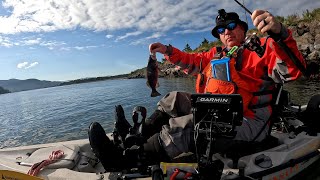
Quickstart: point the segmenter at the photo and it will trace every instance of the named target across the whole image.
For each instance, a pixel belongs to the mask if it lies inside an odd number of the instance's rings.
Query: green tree
[[[189,44],[186,44],[185,48],[182,50],[185,52],[192,52],[192,50]]]
[[[200,46],[206,46],[204,47],[208,46],[209,42],[205,37]]]

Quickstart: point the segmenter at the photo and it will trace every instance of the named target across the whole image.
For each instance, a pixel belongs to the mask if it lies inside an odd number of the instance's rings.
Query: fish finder
[[[218,136],[233,136],[234,132],[236,126],[240,126],[242,124],[243,116],[243,106],[242,97],[238,94],[191,94],[192,111],[194,116],[193,118],[195,127],[202,128],[198,130],[200,130],[203,132],[209,129],[214,134]]]

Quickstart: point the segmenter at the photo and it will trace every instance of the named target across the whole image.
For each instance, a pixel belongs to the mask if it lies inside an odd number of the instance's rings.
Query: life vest
[[[235,67],[236,63],[235,58],[231,57],[231,58],[228,63],[229,63],[230,81],[226,81],[226,79],[219,79],[218,76],[214,77],[213,74],[212,67],[212,63],[210,63],[198,74],[196,82],[196,92],[199,93],[224,94],[241,94],[241,95],[243,99],[243,109],[245,114],[248,110],[249,105],[253,96],[252,92],[250,92],[250,87],[248,83],[241,79]],[[222,58],[223,52],[221,47],[217,47],[217,52],[215,56],[212,61],[218,60]],[[224,71],[225,73],[225,69],[217,68],[219,69],[215,69],[215,73],[218,71]]]

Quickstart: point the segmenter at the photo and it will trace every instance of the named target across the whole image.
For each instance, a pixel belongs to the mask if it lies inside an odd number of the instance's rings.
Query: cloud
[[[110,39],[111,38],[114,36],[109,34],[105,36],[107,37],[106,38]]]
[[[33,67],[39,64],[39,62],[35,61],[37,62],[33,62],[29,64],[29,62],[24,62],[17,64],[17,68],[20,69],[28,69]]]
[[[28,69],[35,66],[39,64],[38,62],[34,62],[30,64],[28,65],[30,66],[26,66],[25,69]]]
[[[41,38],[35,38],[37,39],[32,39],[23,41],[22,43],[26,45],[36,45],[41,43]]]
[[[214,18],[217,14],[218,9],[224,8],[228,11],[236,11],[243,19],[245,15],[244,10],[233,1],[209,0],[179,0],[175,1],[167,0],[160,1],[156,0],[136,0],[132,1],[120,0],[96,0],[92,1],[84,0],[60,1],[56,0],[45,1],[33,0],[3,0],[2,5],[8,14],[0,16],[0,34],[14,34],[24,32],[50,32],[62,30],[72,30],[77,28],[96,31],[122,32],[126,35],[118,35],[117,41],[124,39],[131,36],[137,36],[143,33],[163,32],[164,33],[172,30],[178,34],[201,32],[211,28],[215,25]],[[293,0],[289,1],[285,0],[266,0],[262,1],[250,0],[243,0],[249,10],[260,9],[266,9],[273,14],[284,16],[296,13],[301,13],[307,9],[311,10],[320,6],[320,0]],[[6,46],[13,46],[7,42],[2,42],[1,45]],[[25,43],[38,43],[37,39]],[[112,38],[114,35],[107,35],[106,38]]]
[[[35,38],[34,36],[26,37],[22,38],[22,40],[16,39],[11,39],[8,37],[4,36],[0,36],[0,46],[1,46],[9,48],[15,46],[29,46],[38,45],[44,47],[45,47],[51,50],[56,49],[61,49],[64,45],[65,47],[66,43],[62,41],[50,40],[43,40],[43,39],[39,37]],[[30,49],[34,49],[35,48],[29,47]],[[92,46],[87,46],[90,47]]]
[[[61,41],[44,41],[42,42],[38,45],[45,47],[46,47],[51,50],[58,48],[60,48],[64,46],[65,44],[66,46],[66,43]]]
[[[2,36],[0,36],[0,46],[8,47],[12,47],[14,45],[11,41],[10,38]]]
[[[212,27],[208,27],[210,28],[198,29],[188,29],[180,31],[177,31],[173,33],[175,34],[189,34],[193,33],[206,32],[210,32],[212,29]]]
[[[137,32],[133,32],[127,33],[123,36],[121,36],[117,37],[116,41],[118,41],[126,38],[132,36],[137,36],[143,33],[139,31],[135,31]]]
[[[165,35],[161,34],[163,33],[157,32],[155,33],[150,36],[149,36],[135,40],[131,43],[129,44],[134,45],[144,44],[148,41],[147,40],[153,39],[157,39]]]
[[[91,49],[101,47],[103,47],[103,45],[98,46],[94,45],[90,45],[86,46],[79,46],[69,47],[65,46],[60,48],[60,50],[67,51],[75,50],[79,50],[79,51]]]
[[[23,63],[19,63],[17,66],[18,69],[21,69],[28,65],[28,62],[21,62]]]
[[[82,50],[89,49],[99,47],[97,46],[76,46],[72,48],[75,48],[73,49]]]

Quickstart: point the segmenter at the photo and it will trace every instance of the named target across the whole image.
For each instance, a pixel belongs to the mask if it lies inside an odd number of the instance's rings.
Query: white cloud
[[[17,64],[17,68],[20,69],[28,69],[33,67],[39,64],[40,63],[36,61],[34,62],[33,62],[29,64],[29,62],[24,62]]]
[[[60,48],[65,45],[66,45],[66,43],[61,41],[44,41],[42,42],[38,45],[45,47],[46,47],[51,50],[58,48]]]
[[[145,44],[146,41],[152,39],[157,39],[165,35],[161,34],[163,33],[158,32],[156,33],[155,33],[150,36],[149,36],[135,40],[131,43],[129,44],[134,45]]]
[[[173,33],[175,34],[188,34],[193,33],[206,32],[210,32],[212,29],[212,27],[208,27],[210,28],[198,29],[199,30],[195,29],[188,29],[180,31],[177,31]]]
[[[237,11],[241,17],[244,17],[244,10],[233,1],[209,0],[176,0],[178,1],[165,0],[161,1],[157,0],[136,0],[132,1],[120,0],[76,0],[64,1],[52,0],[48,1],[34,0],[3,0],[2,5],[9,14],[0,17],[0,25],[1,23],[0,33],[5,34],[13,34],[23,32],[49,32],[61,30],[67,30],[79,28],[96,31],[113,31],[124,30],[123,33],[130,32],[117,38],[119,40],[132,36],[136,36],[143,33],[162,32],[166,32],[173,29],[178,33],[189,33],[200,32],[214,27],[214,18],[217,14],[218,9],[224,8],[228,11]],[[320,6],[320,0],[293,0],[289,1],[285,0],[266,0],[262,1],[250,0],[244,0],[245,5],[252,11],[255,9],[266,9],[273,14],[285,16],[296,13],[301,13],[307,9],[311,10]],[[8,42],[3,42],[1,46],[13,46]],[[106,35],[106,38],[112,38],[114,35]],[[36,39],[28,43],[38,43]]]
[[[23,44],[28,45],[36,45],[41,43],[41,38],[35,38],[37,39],[32,39],[23,41]]]
[[[26,66],[25,69],[28,69],[35,66],[39,64],[38,62],[34,62],[30,64],[28,65],[30,66]]]
[[[76,50],[80,50],[78,51],[92,49],[94,48],[103,47],[103,45],[99,46],[91,45],[87,45],[89,46],[81,46],[67,47],[65,46],[58,49],[60,50],[67,51]]]
[[[0,46],[8,47],[12,47],[14,45],[11,41],[10,38],[2,36],[0,36]]]
[[[82,50],[94,48],[99,47],[97,46],[76,46],[74,47],[73,48],[73,49]],[[71,49],[71,48],[70,47],[70,49]]]
[[[66,45],[66,43],[62,41],[57,41],[53,40],[47,41],[39,37],[36,38],[32,36],[30,37],[25,37],[21,39],[23,40],[14,39],[14,40],[4,36],[0,36],[0,46],[1,46],[9,48],[15,46],[29,46],[38,45],[44,47],[45,47],[51,50],[55,49],[59,49],[64,46]],[[31,49],[32,49],[32,47],[28,47]]]
[[[121,36],[117,37],[116,41],[118,41],[126,38],[132,36],[137,36],[143,33],[141,32],[138,31],[134,32],[127,33],[123,36]]]
[[[17,68],[21,69],[28,65],[28,62],[21,62],[23,63],[19,63],[17,66]]]
[[[106,38],[110,39],[111,38],[114,36],[109,34],[105,36],[107,37]]]

